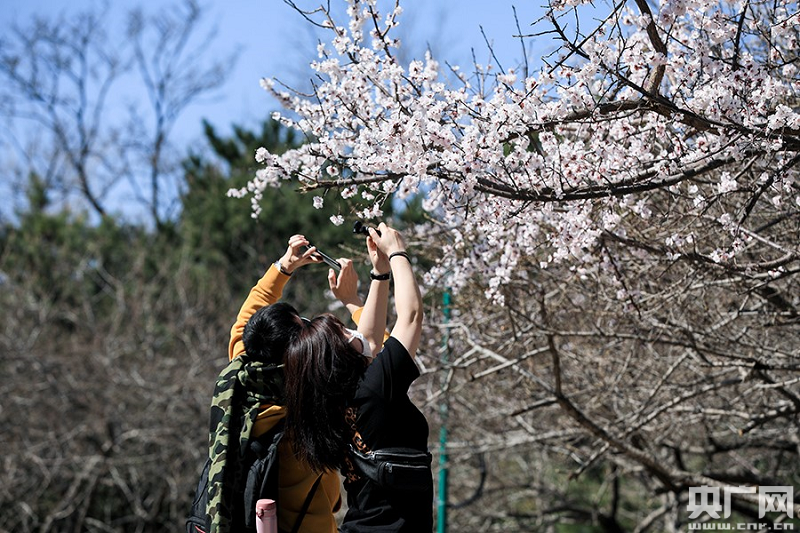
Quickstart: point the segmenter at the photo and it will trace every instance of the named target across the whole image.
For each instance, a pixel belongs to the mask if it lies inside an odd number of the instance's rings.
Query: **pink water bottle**
[[[278,529],[277,530],[276,501],[269,499],[261,499],[256,502],[256,527],[257,533],[277,533]]]

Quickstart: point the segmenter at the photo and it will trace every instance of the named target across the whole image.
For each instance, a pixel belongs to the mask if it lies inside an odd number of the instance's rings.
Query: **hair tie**
[[[390,262],[392,258],[396,256],[400,256],[404,257],[410,262],[412,261],[411,260],[407,252],[405,251],[399,251],[393,253],[389,255]]]

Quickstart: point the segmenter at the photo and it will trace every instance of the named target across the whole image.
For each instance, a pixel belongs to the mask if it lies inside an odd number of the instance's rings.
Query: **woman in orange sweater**
[[[230,452],[231,446],[238,446],[243,440],[254,439],[268,431],[285,417],[282,358],[288,340],[303,322],[296,310],[288,304],[279,301],[284,287],[294,272],[303,265],[321,262],[313,247],[303,252],[310,242],[302,235],[294,235],[289,240],[289,245],[284,255],[271,266],[251,290],[242,306],[232,327],[228,353],[233,370],[221,372],[216,389],[224,391],[240,386],[246,389],[250,402],[249,411],[238,417],[243,421],[231,427],[231,416],[220,409],[212,408],[211,420],[212,442],[211,450],[212,464],[209,477],[209,516],[211,520],[211,532],[225,533],[237,524],[237,517],[226,516],[230,507],[225,498],[223,481],[234,467],[226,459],[235,455]],[[329,470],[319,474],[297,458],[288,439],[283,439],[279,447],[279,494],[278,525],[281,530],[292,531],[301,523],[300,531],[319,533],[334,533],[338,530],[334,514],[341,506],[340,479],[337,472]],[[350,260],[340,259],[342,267],[340,274],[329,271],[329,286],[356,320],[360,315],[361,301],[357,294],[357,277]],[[300,516],[307,498],[310,498],[305,515]],[[242,375],[251,381],[242,385]]]

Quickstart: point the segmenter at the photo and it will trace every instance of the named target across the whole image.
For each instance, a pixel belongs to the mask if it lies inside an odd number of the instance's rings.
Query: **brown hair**
[[[346,447],[351,438],[351,431],[345,420],[345,411],[348,401],[354,396],[358,382],[366,368],[366,361],[358,351],[350,345],[344,331],[344,324],[333,315],[326,314],[304,322],[285,352],[286,428],[299,457],[317,471],[341,468],[344,464]]]

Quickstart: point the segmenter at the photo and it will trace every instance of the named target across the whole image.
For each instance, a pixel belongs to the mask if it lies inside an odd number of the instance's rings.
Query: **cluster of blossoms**
[[[269,79],[262,82],[292,113],[277,118],[308,135],[309,143],[276,157],[260,148],[255,158],[264,165],[245,189],[229,192],[235,196],[251,196],[255,211],[265,189],[285,179],[298,180],[303,189],[318,191],[313,204],[320,208],[323,194],[337,192],[354,205],[358,218],[381,217],[386,199],[423,195],[423,207],[451,231],[451,241],[433,275],[446,273],[455,287],[478,275],[486,278],[489,295],[495,297],[522,260],[541,268],[566,261],[580,270],[604,265],[595,243],[606,232],[624,235],[627,227],[653,222],[657,192],[667,192],[675,205],[666,211],[707,219],[710,208],[718,211],[712,219],[721,233],[734,236],[703,251],[691,227],[658,243],[675,258],[687,247],[715,262],[732,261],[743,247],[736,230],[746,221],[754,195],[768,199],[776,209],[800,206],[795,166],[800,148],[799,81],[796,68],[800,18],[789,2],[730,4],[699,0],[664,1],[655,14],[642,2],[616,10],[590,34],[570,37],[559,23],[558,9],[570,9],[575,2],[554,3],[549,21],[563,41],[560,61],[524,78],[512,69],[498,74],[494,86],[478,88],[455,68],[457,82],[451,83],[431,54],[402,66],[392,53],[398,44],[390,35],[402,11],[398,6],[382,19],[375,0],[349,0],[349,25],[338,27],[330,17],[322,22],[333,34],[329,45],[319,45],[319,59],[311,64],[321,80],[310,96],[277,89]],[[345,216],[338,215],[331,222],[341,225]]]

